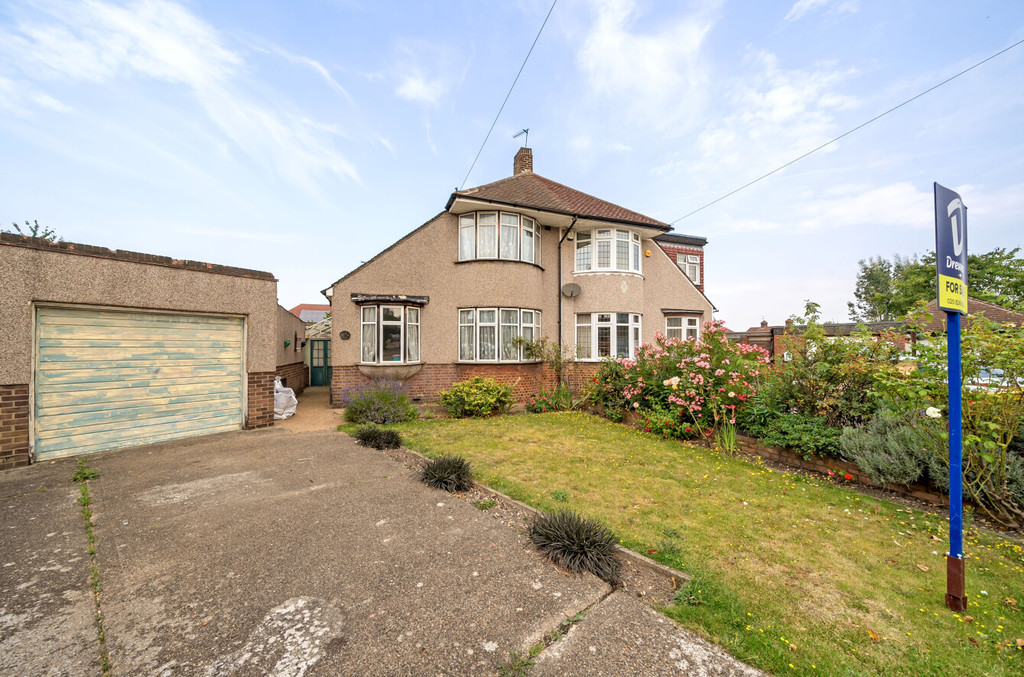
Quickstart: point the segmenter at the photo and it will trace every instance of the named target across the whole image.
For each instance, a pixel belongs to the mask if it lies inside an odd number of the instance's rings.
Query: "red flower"
[[[852,475],[850,474],[845,474],[844,477],[845,480],[849,481],[853,479]]]
[[[688,432],[692,432],[692,428],[690,427],[688,427],[684,429],[686,430],[684,431]]]
[[[650,432],[650,428],[648,427],[646,427],[644,428],[645,432]]]

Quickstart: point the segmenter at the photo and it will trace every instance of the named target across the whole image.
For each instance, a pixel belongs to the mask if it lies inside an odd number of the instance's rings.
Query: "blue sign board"
[[[939,309],[967,315],[968,282],[967,273],[967,209],[957,193],[935,183],[934,187],[935,205],[936,233],[937,296]]]

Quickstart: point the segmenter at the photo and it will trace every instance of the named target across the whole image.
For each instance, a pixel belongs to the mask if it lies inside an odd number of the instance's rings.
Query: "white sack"
[[[280,377],[275,377],[275,399],[274,416],[275,420],[287,419],[295,413],[298,401],[294,394],[293,389],[284,387],[281,382]]]

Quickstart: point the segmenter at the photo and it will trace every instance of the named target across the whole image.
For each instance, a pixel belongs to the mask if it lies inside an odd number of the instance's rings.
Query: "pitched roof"
[[[453,192],[446,206],[446,210],[450,209],[456,198],[461,197],[517,207],[532,208],[599,220],[620,222],[651,227],[668,231],[672,227],[665,223],[574,189],[541,176],[529,170],[511,177],[477,187]]]
[[[294,315],[304,322],[318,322],[323,319],[331,309],[331,305],[321,304],[300,304],[289,310]]]
[[[1024,326],[1024,314],[996,304],[969,297],[968,304],[969,315],[973,316],[983,314],[987,320],[1000,324],[1011,323],[1017,326]],[[927,309],[931,314],[933,318],[925,328],[928,332],[946,332],[946,312],[938,309],[938,300],[933,298],[927,305]],[[965,321],[969,324],[970,318]]]

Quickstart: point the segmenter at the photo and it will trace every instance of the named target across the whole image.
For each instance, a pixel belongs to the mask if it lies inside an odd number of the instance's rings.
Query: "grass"
[[[610,527],[624,545],[691,574],[698,586],[688,585],[665,614],[721,645],[742,660],[777,675],[1019,675],[1024,669],[1024,584],[1024,550],[1019,542],[984,530],[968,529],[966,541],[969,609],[958,615],[944,608],[947,521],[944,516],[910,509],[859,493],[852,488],[772,470],[746,460],[658,438],[581,413],[567,412],[523,416],[414,422],[400,426],[408,446],[430,457],[454,453],[471,460],[478,480],[545,511],[562,507],[553,492],[571,493],[573,509]]]

